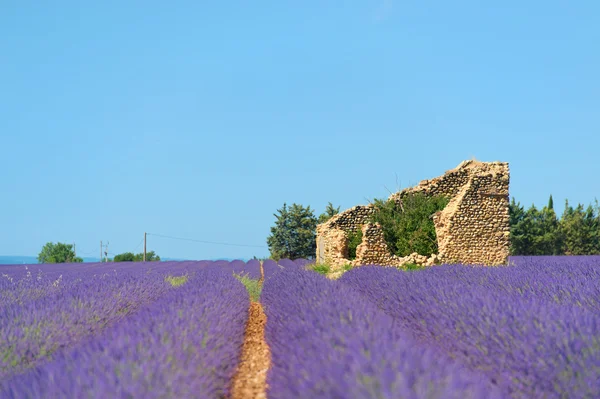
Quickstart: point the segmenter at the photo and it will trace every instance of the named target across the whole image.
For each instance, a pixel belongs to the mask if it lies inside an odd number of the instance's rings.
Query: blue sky
[[[148,247],[167,257],[199,258],[264,256],[268,253],[265,242],[276,211],[284,202],[311,205],[319,214],[330,200],[344,209],[387,194],[396,187],[396,174],[401,188],[441,174],[466,159],[509,161],[511,169],[511,195],[523,203],[543,205],[551,193],[559,210],[565,201],[588,203],[599,195],[600,61],[600,3],[589,1],[507,1],[494,3],[477,1],[351,1],[343,3],[331,1],[269,2],[148,1],[59,1],[33,6],[21,1],[3,1],[0,10],[0,255],[36,255],[46,241],[76,242],[80,255],[96,255],[100,240],[110,241],[110,253],[136,250],[144,231],[219,242],[260,245],[266,248],[230,247],[149,237]]]

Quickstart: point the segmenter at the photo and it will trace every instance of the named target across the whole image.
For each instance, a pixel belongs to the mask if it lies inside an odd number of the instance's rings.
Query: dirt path
[[[257,302],[251,302],[249,310],[249,316],[246,328],[241,360],[239,367],[233,379],[231,399],[265,399],[267,386],[266,382],[267,372],[270,366],[270,351],[264,337],[264,330],[266,322],[266,316],[263,311],[261,304]],[[264,278],[264,273],[261,261],[261,282]]]
[[[267,372],[270,366],[270,351],[264,339],[264,329],[266,322],[266,317],[259,302],[252,302],[250,306],[248,320],[240,365],[233,380],[232,392],[231,399],[261,399],[266,398],[266,382]]]
[[[264,274],[263,261],[260,261],[260,270],[261,276],[260,281],[261,283],[264,282]]]

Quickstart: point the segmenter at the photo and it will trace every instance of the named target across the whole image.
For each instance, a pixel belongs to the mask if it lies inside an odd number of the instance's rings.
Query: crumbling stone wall
[[[317,225],[317,261],[330,263],[335,268],[347,264],[357,265],[372,264],[400,266],[410,263],[429,265],[440,263],[456,263],[493,265],[506,263],[509,253],[509,213],[508,206],[509,172],[508,163],[492,162],[464,161],[454,169],[437,178],[422,181],[418,185],[391,195],[390,199],[398,200],[407,194],[419,192],[429,196],[444,195],[449,197],[450,201],[444,209],[433,216],[437,236],[439,253],[428,258],[415,253],[405,257],[401,257],[391,254],[386,244],[381,226],[369,223],[370,217],[374,211],[373,205],[356,206],[335,216],[325,223]],[[357,250],[356,260],[348,260],[348,233],[356,230],[362,228],[363,239]]]

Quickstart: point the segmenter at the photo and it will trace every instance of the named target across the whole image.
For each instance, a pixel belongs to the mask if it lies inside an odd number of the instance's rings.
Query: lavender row
[[[174,287],[167,278],[190,273],[195,270],[194,263],[175,262],[157,267],[153,265],[138,265],[134,272],[123,269],[99,274],[100,270],[89,269],[85,271],[68,273],[53,281],[42,276],[13,282],[16,288],[4,291],[0,307],[0,381],[10,375],[21,372],[47,360],[56,352],[77,343],[86,337],[94,334],[122,319],[140,307],[158,298]],[[24,293],[32,297],[19,295],[11,298],[10,293]]]
[[[536,275],[525,278],[527,271],[516,268],[489,268],[485,270],[458,266],[446,266],[415,273],[408,273],[389,268],[365,266],[347,272],[338,282],[352,288],[393,318],[400,328],[410,331],[419,342],[444,351],[473,370],[481,370],[491,380],[507,386],[512,398],[542,397],[547,398],[580,398],[597,397],[600,377],[600,318],[597,313],[578,306],[553,303],[546,297],[523,296],[518,290],[506,289],[497,284],[513,287],[528,286],[521,279],[531,282],[537,277],[542,281],[547,281],[538,268],[531,268],[529,272]],[[563,284],[558,277],[549,285],[559,287]],[[534,292],[543,291],[537,287]]]
[[[247,262],[240,260],[226,261],[228,260],[218,260],[216,261],[211,261],[206,265],[206,269],[215,270],[220,270],[228,272],[232,274],[239,275],[243,275],[248,277],[252,279],[261,279],[260,265],[260,261],[256,260],[251,260]]]
[[[276,262],[274,260],[268,259],[263,262],[263,270],[265,279],[267,279],[273,277],[277,272],[282,271],[284,267],[280,265]]]
[[[247,291],[232,275],[223,271],[213,270],[202,270],[191,276],[188,281],[177,289],[170,291],[159,300],[145,307],[95,338],[73,350],[61,353],[55,360],[8,381],[0,389],[0,396],[9,398],[82,397],[126,398],[135,397],[153,398],[172,397],[187,397],[210,398],[227,396],[231,379],[236,369],[242,344],[249,303]]]
[[[296,268],[284,268],[265,281],[261,298],[267,316],[266,339],[272,354],[271,368],[268,374],[268,398],[400,398],[500,398],[503,392],[480,373],[467,370],[459,364],[443,354],[419,344],[394,325],[394,320],[380,311],[349,287],[326,279],[318,274]]]
[[[251,260],[246,262],[239,260],[230,262],[229,268],[232,269],[233,273],[237,275],[244,275],[252,279],[261,279],[260,265],[260,261],[256,260]]]
[[[248,275],[249,278],[254,279],[259,279],[262,277],[261,272],[260,262],[261,261],[253,259],[255,260],[250,260],[246,263],[245,268],[243,273],[247,275]]]

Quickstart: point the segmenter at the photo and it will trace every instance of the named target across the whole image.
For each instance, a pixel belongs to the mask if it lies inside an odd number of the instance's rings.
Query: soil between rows
[[[264,339],[264,330],[266,322],[266,317],[263,311],[261,304],[257,302],[251,302],[249,310],[249,316],[246,328],[244,341],[240,365],[233,379],[231,399],[261,399],[266,398],[266,390],[267,386],[266,381],[267,373],[270,366],[270,350]]]
[[[266,316],[260,303],[252,301],[249,308],[249,315],[245,331],[245,335],[240,364],[232,382],[232,388],[231,399],[262,399],[266,398],[266,391],[267,387],[266,380],[271,358],[270,350],[265,340],[264,333],[266,322]],[[261,276],[259,282],[262,285],[264,281],[264,274],[263,263],[261,260],[260,265]]]

